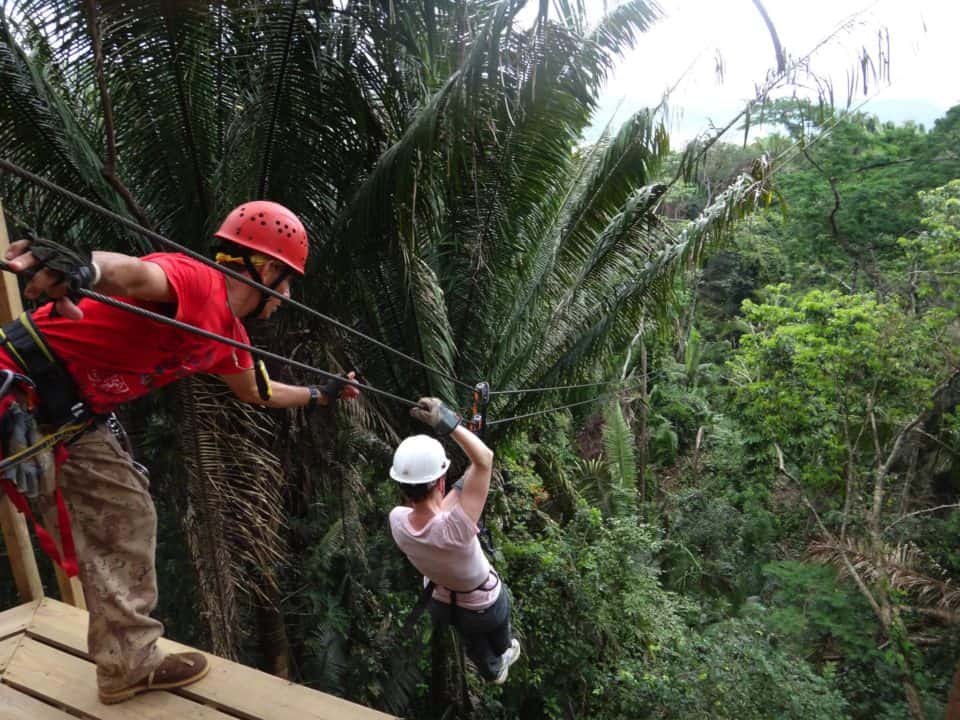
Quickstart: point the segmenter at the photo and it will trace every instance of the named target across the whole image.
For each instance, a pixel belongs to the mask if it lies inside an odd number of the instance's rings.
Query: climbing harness
[[[78,569],[69,516],[60,488],[56,486],[55,471],[66,458],[65,444],[74,439],[89,426],[89,419],[69,422],[41,437],[30,406],[36,397],[36,384],[28,377],[5,368],[0,373],[0,431],[3,435],[5,456],[0,461],[0,485],[17,510],[25,516],[33,526],[41,549],[70,577],[77,576]],[[51,535],[37,520],[30,508],[28,498],[37,498],[41,492],[41,480],[47,486],[52,484],[52,496],[56,509],[62,553]]]
[[[29,314],[24,312],[18,318],[0,328],[0,344],[17,363],[23,372],[33,383],[39,397],[38,418],[41,424],[57,426],[90,418],[90,411],[81,399],[72,378],[41,336]]]
[[[0,475],[3,488],[13,504],[33,525],[42,550],[71,577],[77,575],[77,565],[68,512],[60,489],[55,482],[55,470],[67,457],[65,446],[87,429],[94,418],[81,399],[72,378],[39,333],[28,313],[24,313],[17,319],[0,328],[0,345],[17,364],[22,372],[2,371],[0,386],[5,456],[0,461]],[[50,474],[63,551],[62,556],[48,531],[41,526],[30,509],[28,499],[40,495],[38,476]],[[44,453],[53,452],[53,468],[42,469]],[[36,423],[45,428],[55,428],[41,436]],[[24,399],[24,405],[18,402],[15,395],[18,391]]]
[[[19,318],[0,329],[0,344],[23,372],[17,373],[7,369],[0,371],[0,433],[4,441],[4,455],[0,462],[0,485],[13,504],[33,525],[41,549],[70,577],[77,576],[78,568],[69,515],[60,489],[56,483],[56,471],[68,457],[66,446],[97,421],[102,421],[127,451],[136,470],[148,476],[147,468],[132,459],[132,450],[126,433],[115,414],[95,417],[80,398],[73,380],[42,337],[28,314],[24,313]],[[28,503],[42,493],[52,495],[56,508],[62,551],[62,555],[49,532],[38,522]],[[56,428],[41,434],[37,420],[45,428]],[[46,480],[44,489],[40,487],[41,479]]]

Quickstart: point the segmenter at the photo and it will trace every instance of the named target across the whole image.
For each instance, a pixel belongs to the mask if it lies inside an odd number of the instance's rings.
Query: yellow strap
[[[42,438],[38,442],[0,460],[0,467],[6,469],[18,463],[21,459],[26,460],[43,451],[51,447],[64,438],[68,436],[79,432],[85,429],[91,422],[87,422],[66,424]]]
[[[54,356],[33,325],[31,318],[27,312],[23,312],[20,316],[20,320],[37,345],[46,357],[49,362],[56,363]]]
[[[25,361],[13,345],[12,343],[7,342],[7,337],[4,331],[0,328],[0,339],[2,339],[5,348],[9,353],[13,355],[18,364],[26,371],[27,366]]]
[[[265,397],[261,396],[261,399],[268,401],[272,398],[272,383],[264,363],[262,359],[257,359],[255,367],[255,372],[260,380],[258,383],[258,393],[260,392],[261,382],[266,391]]]
[[[227,253],[219,252],[215,256],[215,261],[218,263],[244,263],[244,258],[233,256]],[[264,255],[254,254],[250,256],[251,262],[256,266],[263,265],[268,259]]]

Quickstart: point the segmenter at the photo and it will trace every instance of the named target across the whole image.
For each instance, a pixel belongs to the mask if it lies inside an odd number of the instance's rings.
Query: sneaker
[[[200,652],[187,652],[167,655],[158,667],[142,680],[124,689],[109,692],[101,690],[99,694],[100,700],[103,704],[114,704],[122,702],[144,692],[155,690],[165,690],[182,687],[193,683],[206,676],[210,668],[207,659]]]
[[[501,657],[501,666],[496,678],[492,682],[498,685],[504,684],[507,679],[510,666],[518,659],[521,653],[520,645],[517,639],[513,639],[509,648],[505,651]]]

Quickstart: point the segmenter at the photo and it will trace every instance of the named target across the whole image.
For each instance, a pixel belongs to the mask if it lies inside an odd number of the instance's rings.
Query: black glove
[[[88,289],[94,284],[97,274],[91,259],[88,255],[73,250],[58,243],[37,236],[31,231],[27,231],[26,235],[29,242],[29,250],[38,261],[38,267],[31,269],[31,275],[44,268],[57,272],[63,275],[68,288],[67,296],[76,301],[79,289]]]
[[[346,385],[345,378],[338,374],[337,376],[329,378],[321,385],[318,386],[319,391],[332,403],[339,399],[341,393]]]
[[[412,417],[430,426],[438,436],[447,436],[460,424],[461,417],[437,398],[427,397],[420,398],[416,407],[411,408],[410,413]]]
[[[342,374],[329,378],[321,385],[310,386],[311,398],[307,408],[312,410],[317,404],[318,394],[322,394],[328,400],[327,405],[332,405],[338,400],[343,389],[347,384]]]

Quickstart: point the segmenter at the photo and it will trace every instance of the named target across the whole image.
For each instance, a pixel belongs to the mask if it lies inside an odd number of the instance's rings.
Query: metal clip
[[[478,383],[477,383],[474,389],[475,393],[479,396],[479,402],[484,406],[489,403],[490,395],[490,387],[488,382],[483,381]]]

